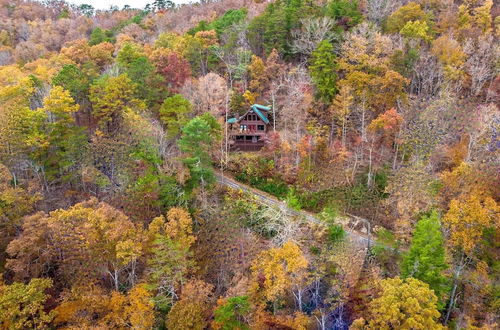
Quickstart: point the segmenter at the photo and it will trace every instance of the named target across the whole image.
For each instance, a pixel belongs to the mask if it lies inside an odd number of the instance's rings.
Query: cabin
[[[269,127],[269,112],[272,108],[257,104],[253,104],[246,113],[241,116],[227,119],[229,138],[230,151],[258,151],[264,146],[267,141],[267,134]]]

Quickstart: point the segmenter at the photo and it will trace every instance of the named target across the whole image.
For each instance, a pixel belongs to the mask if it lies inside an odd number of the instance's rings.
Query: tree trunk
[[[466,262],[465,261],[465,254],[466,253],[462,252],[459,264],[456,266],[454,274],[453,285],[447,310],[446,316],[444,322],[445,324],[448,323],[454,305],[456,301],[456,292],[458,285],[458,281],[462,271],[465,266]]]

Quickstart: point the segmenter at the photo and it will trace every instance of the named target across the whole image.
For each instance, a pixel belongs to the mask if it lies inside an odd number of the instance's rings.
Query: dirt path
[[[229,187],[233,189],[240,190],[253,196],[258,200],[266,205],[276,207],[290,215],[300,217],[312,223],[321,223],[321,221],[312,213],[305,211],[298,211],[287,206],[287,204],[273,196],[264,192],[237,181],[233,178],[229,176],[227,172],[216,171],[215,173],[216,179],[218,183]],[[370,247],[371,241],[370,235],[368,234],[362,233],[353,229],[354,225],[350,226],[344,223],[343,226],[350,241],[359,247],[363,247],[366,249]],[[356,224],[363,223],[366,227],[369,234],[370,230],[370,226],[368,221],[362,218],[348,214],[345,216],[351,220],[347,222]]]

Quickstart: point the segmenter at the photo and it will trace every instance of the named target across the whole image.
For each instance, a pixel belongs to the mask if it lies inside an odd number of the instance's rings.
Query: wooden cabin
[[[230,151],[258,151],[264,146],[267,141],[267,134],[270,123],[268,117],[270,109],[272,108],[257,104],[253,104],[246,113],[241,116],[231,118],[227,120],[229,136]]]

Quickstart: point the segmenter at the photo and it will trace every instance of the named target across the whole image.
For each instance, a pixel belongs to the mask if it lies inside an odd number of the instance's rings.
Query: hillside
[[[500,5],[491,0],[226,0],[177,5],[170,1],[158,0],[141,9],[113,7],[106,11],[58,0],[38,1],[0,0],[0,329],[308,329],[495,329],[499,327],[500,127]]]

